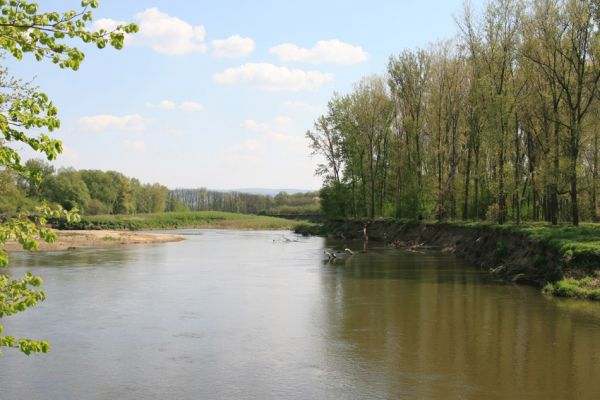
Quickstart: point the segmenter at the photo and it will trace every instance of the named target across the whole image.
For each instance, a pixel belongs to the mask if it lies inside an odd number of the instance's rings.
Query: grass
[[[592,271],[600,267],[600,224],[596,223],[582,223],[578,226],[574,226],[569,224],[561,224],[554,226],[546,223],[538,222],[528,222],[520,224],[505,224],[501,225],[482,222],[451,222],[452,225],[475,228],[485,228],[495,230],[517,233],[546,245],[558,251],[562,255],[564,264],[577,264],[578,267]]]
[[[548,283],[543,290],[544,293],[560,297],[567,297],[584,299],[600,301],[600,275],[596,273],[595,277],[589,276],[581,279],[569,278],[558,281],[554,283]]]
[[[73,237],[82,236],[82,234],[78,233],[68,232],[70,233],[61,233],[61,236],[66,237]]]
[[[79,223],[68,223],[64,220],[54,220],[50,221],[55,228],[79,230],[85,229],[104,230],[110,229],[117,230],[173,229],[178,228],[216,228],[250,230],[286,230],[293,229],[299,222],[274,217],[239,214],[224,212],[207,211],[203,212],[168,212],[148,214],[128,215],[112,215],[84,216]]]
[[[324,224],[320,224],[304,221],[306,222],[299,222],[295,224],[294,228],[294,232],[306,236],[325,236],[329,233],[327,228]]]

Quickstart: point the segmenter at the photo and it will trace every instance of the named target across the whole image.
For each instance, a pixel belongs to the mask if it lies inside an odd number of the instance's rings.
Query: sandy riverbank
[[[54,243],[50,244],[40,241],[39,251],[61,251],[81,248],[100,247],[129,244],[148,244],[172,242],[184,240],[183,236],[174,234],[170,234],[139,232],[107,230],[79,230],[75,231],[58,231],[58,238]],[[10,242],[6,246],[9,251],[24,251],[18,243]]]

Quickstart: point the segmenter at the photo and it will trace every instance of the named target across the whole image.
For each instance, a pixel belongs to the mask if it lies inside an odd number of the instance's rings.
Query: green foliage
[[[600,220],[600,100],[599,15],[597,1],[525,0],[490,0],[479,11],[466,4],[463,16],[458,18],[458,35],[453,39],[433,44],[426,49],[402,50],[389,58],[385,75],[386,87],[379,84],[384,77],[364,77],[346,94],[335,93],[329,102],[327,112],[317,118],[307,135],[311,152],[325,161],[315,169],[327,188],[334,182],[348,185],[353,218],[397,217],[424,220],[484,219],[500,223],[544,220],[552,223]]]
[[[110,32],[104,30],[94,31],[88,30],[93,18],[91,8],[98,8],[98,0],[82,0],[81,10],[61,12],[43,12],[37,3],[24,0],[0,0],[0,48],[19,60],[26,54],[32,54],[37,61],[48,60],[62,68],[77,70],[84,58],[83,52],[76,47],[77,42],[94,43],[99,49],[109,45],[118,49],[122,48],[125,34],[137,32],[136,24],[121,25]],[[0,173],[4,174],[0,183],[7,192],[2,192],[2,207],[11,214],[24,207],[18,200],[18,194],[10,178],[13,173],[19,174],[20,187],[31,196],[38,196],[39,185],[45,175],[49,175],[47,165],[39,163],[23,163],[16,148],[24,146],[42,154],[48,160],[54,160],[62,150],[61,142],[48,136],[47,132],[52,132],[60,127],[57,109],[47,96],[28,83],[11,77],[6,68],[0,68]],[[51,217],[77,221],[76,215],[58,208],[53,210],[44,204],[31,214],[23,210],[13,217],[9,216],[0,222],[0,266],[7,266],[8,260],[5,243],[10,240],[18,241],[26,250],[36,250],[39,240],[53,241],[56,235],[46,227],[46,218]],[[41,279],[27,274],[22,280],[11,280],[5,275],[0,275],[0,318],[13,315],[35,305],[44,299],[44,293],[37,290],[41,283]],[[87,188],[74,179],[73,175],[64,177],[60,185],[70,197],[65,205],[74,211],[88,199]],[[16,347],[25,354],[50,351],[48,342],[15,338],[11,336],[0,336],[0,342],[0,347]],[[32,129],[40,133],[36,136],[29,134]],[[0,326],[0,335],[4,329]]]
[[[42,180],[37,183],[26,181],[20,185],[24,190],[24,194],[30,195],[31,199],[42,199],[58,204],[67,209],[78,208],[83,214],[94,215],[117,213],[129,214],[142,213],[161,212],[166,209],[168,200],[169,192],[167,188],[158,184],[141,184],[136,178],[129,178],[115,171],[83,170],[78,171],[72,168],[62,169],[55,173],[51,168],[40,174]],[[35,196],[30,190],[35,184]],[[35,161],[34,165],[39,165],[39,161]],[[26,165],[30,164],[30,160]]]
[[[304,236],[325,236],[330,232],[324,224],[318,224],[307,222],[300,222],[295,225],[293,229],[295,233],[300,234]]]
[[[544,293],[560,297],[576,298],[600,301],[600,279],[589,277],[581,279],[569,278],[552,283],[548,283],[543,290]]]
[[[351,216],[352,209],[351,200],[351,192],[347,185],[335,182],[331,182],[330,184],[323,187],[320,192],[321,208],[324,215],[328,218],[333,219],[346,218]]]
[[[47,59],[63,68],[78,69],[84,58],[83,52],[72,45],[72,39],[76,38],[85,43],[94,43],[99,48],[104,48],[107,44],[117,49],[123,48],[124,34],[137,32],[138,28],[135,24],[128,24],[119,26],[113,31],[109,32],[103,29],[96,31],[90,31],[88,27],[94,18],[91,9],[97,8],[100,3],[96,0],[82,0],[81,5],[82,9],[63,12],[41,12],[38,4],[24,0],[2,0],[0,4],[0,25],[2,33],[0,41],[0,46],[14,57],[19,60],[27,53],[31,53],[39,61]]]
[[[170,191],[167,211],[180,211],[174,207],[184,206],[193,211],[223,211],[236,213],[268,215],[293,214],[318,214],[319,200],[318,193],[312,192],[288,194],[280,193],[275,196],[246,193],[231,191],[214,191],[202,188],[198,189],[177,189]]]
[[[6,215],[13,216],[24,210],[32,210],[36,204],[36,201],[27,197],[25,192],[19,188],[18,181],[20,176],[12,170],[0,170],[0,193],[2,194],[0,197],[0,215]]]
[[[85,183],[81,178],[77,171],[69,169],[61,171],[59,174],[49,176],[42,182],[41,187],[42,196],[49,201],[59,204],[67,210],[78,209],[85,212],[87,206],[91,199],[88,189]]]
[[[285,205],[272,207],[265,211],[266,215],[276,216],[281,215],[291,215],[289,216],[298,215],[300,216],[305,215],[309,215],[313,216],[318,215],[323,211],[318,203],[309,205],[301,206]]]
[[[168,200],[167,205],[166,211],[175,212],[188,212],[190,211],[189,207],[185,204],[179,199],[173,196],[169,196]]]
[[[52,225],[59,229],[68,229],[72,230],[89,229],[139,230],[152,229],[199,228],[221,228],[263,230],[283,230],[292,229],[297,222],[281,218],[214,211],[202,211],[198,212],[168,212],[131,215],[112,215],[84,216],[78,221],[71,221],[60,218],[51,220]]]
[[[500,209],[498,203],[494,203],[489,205],[486,211],[485,218],[488,221],[493,222],[497,222],[499,221],[500,213]]]
[[[6,267],[8,263],[8,255],[4,246],[7,241],[16,241],[26,250],[37,250],[39,239],[52,243],[56,238],[56,234],[47,227],[47,218],[63,218],[68,221],[76,222],[80,218],[77,214],[58,209],[53,210],[46,206],[36,208],[36,213],[33,217],[28,213],[21,214],[17,217],[0,224],[0,267]],[[41,278],[33,276],[28,272],[24,278],[17,280],[11,280],[5,275],[0,275],[0,318],[10,316],[34,306],[40,301],[44,300],[45,296],[43,292],[36,289],[42,284]],[[28,355],[34,352],[46,352],[50,349],[48,342],[26,339],[19,339],[16,343],[19,350]],[[0,347],[15,347],[15,338],[11,336],[0,336],[0,342]],[[0,335],[4,329],[0,323]]]

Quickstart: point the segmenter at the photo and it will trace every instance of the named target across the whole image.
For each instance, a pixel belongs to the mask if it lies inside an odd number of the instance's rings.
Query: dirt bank
[[[418,252],[426,248],[454,254],[465,259],[480,269],[486,270],[501,279],[541,286],[548,282],[552,282],[562,278],[566,273],[562,255],[556,250],[517,233],[481,227],[476,228],[455,226],[451,224],[402,223],[395,221],[376,221],[368,224],[366,229],[369,240],[383,242],[393,246],[411,248]],[[326,231],[339,238],[354,239],[363,239],[365,222],[357,221],[334,221],[327,224]],[[575,272],[577,265],[569,265],[570,272]]]
[[[172,234],[164,234],[126,231],[104,230],[87,230],[68,231],[58,231],[58,238],[55,243],[49,244],[42,241],[40,243],[39,250],[46,251],[61,251],[81,248],[102,247],[130,244],[147,244],[171,242],[184,240],[183,236]],[[6,248],[10,251],[24,251],[18,243],[14,242],[8,242]]]

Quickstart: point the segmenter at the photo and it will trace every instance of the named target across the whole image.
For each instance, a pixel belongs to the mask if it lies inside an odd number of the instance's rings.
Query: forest
[[[169,191],[166,187],[159,184],[142,184],[137,178],[130,178],[118,172],[113,171],[87,170],[76,170],[72,168],[63,168],[56,171],[52,165],[40,159],[31,159],[26,162],[25,166],[31,172],[26,175],[16,173],[7,169],[0,171],[0,188],[4,194],[0,199],[0,214],[11,215],[23,210],[29,210],[44,201],[59,205],[68,210],[76,209],[84,215],[149,213],[165,211],[169,207],[176,207],[169,200]]]
[[[455,37],[423,49],[407,50],[390,57],[384,74],[366,77],[356,83],[350,93],[332,95],[325,112],[307,133],[312,151],[326,160],[315,171],[324,178],[320,195],[323,212],[333,218],[389,217],[431,220],[486,220],[499,223],[528,221],[567,222],[578,225],[580,221],[596,221],[598,217],[600,122],[600,48],[598,25],[600,18],[597,1],[559,0],[492,0],[479,12],[467,5],[456,19],[457,32]]]
[[[31,159],[24,164],[30,173],[25,175],[6,169],[0,171],[0,191],[3,195],[0,199],[0,215],[14,215],[23,210],[32,210],[43,201],[62,206],[66,210],[77,210],[83,215],[123,215],[157,213],[165,211],[224,211],[237,213],[274,215],[289,214],[315,214],[319,212],[318,192],[289,194],[281,192],[275,196],[261,195],[231,191],[219,191],[204,189],[170,189],[157,183],[143,184],[136,178],[131,178],[115,171],[87,170],[76,170],[72,168],[62,168],[57,170],[49,163],[40,159]]]
[[[288,214],[313,215],[319,213],[319,192],[310,192],[289,194],[285,192],[281,192],[274,196],[246,193],[235,191],[218,191],[201,188],[199,189],[175,189],[170,192],[170,197],[174,203],[183,205],[193,211],[223,211],[236,213],[251,214],[281,215]]]

